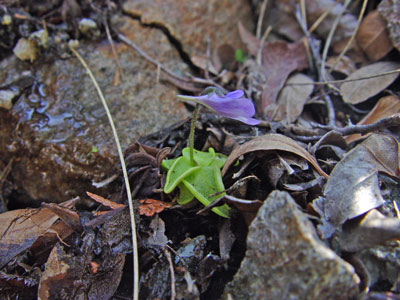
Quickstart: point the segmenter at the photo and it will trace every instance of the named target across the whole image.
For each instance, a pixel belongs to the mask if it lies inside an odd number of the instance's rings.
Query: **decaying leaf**
[[[268,42],[263,46],[261,62],[262,66],[262,71],[266,78],[261,100],[257,108],[258,112],[264,116],[271,118],[273,112],[277,97],[288,77],[293,71],[297,70],[299,71],[307,67],[307,53],[303,41],[299,41],[295,43],[289,43],[281,41]],[[239,30],[241,38],[246,45],[250,54],[257,57],[261,42],[239,23]]]
[[[385,216],[375,209],[373,209],[366,214],[359,222],[355,222],[350,224],[346,224],[339,236],[339,242],[342,250],[350,252],[355,252],[367,248],[383,244],[387,241],[395,238],[400,239],[400,218],[388,217]]]
[[[391,84],[399,75],[399,73],[396,73],[363,80],[347,82],[343,83],[340,89],[344,102],[352,104],[357,104],[362,102],[377,94],[383,90]],[[376,75],[395,70],[400,68],[400,64],[395,62],[378,62],[361,68],[345,79],[349,80],[358,79],[371,76],[372,75]]]
[[[384,19],[382,17],[377,10],[371,12],[363,19],[357,32],[356,38],[358,43],[370,60],[375,61],[380,59],[390,52],[393,48],[393,46],[388,33]]]
[[[283,135],[277,134],[267,134],[262,136],[257,137],[241,145],[232,151],[233,152],[229,155],[222,171],[222,175],[224,176],[231,165],[239,159],[239,157],[245,154],[255,151],[284,151],[292,153],[301,157],[308,161],[316,170],[318,173],[328,179],[328,175],[320,168],[315,158],[310,154],[295,141],[292,139]]]
[[[340,229],[342,225],[348,220],[355,218],[383,204],[383,200],[380,192],[377,174],[381,172],[393,177],[398,177],[400,173],[399,145],[396,139],[390,135],[378,134],[374,134],[350,151],[335,167],[331,173],[324,191],[325,198],[320,198],[314,201],[313,205],[320,214],[325,224],[318,226],[326,238],[332,235],[335,229]]]
[[[112,209],[116,209],[118,208],[125,207],[125,205],[116,203],[116,202],[111,201],[101,196],[88,192],[86,192],[89,197],[91,198],[95,201],[103,205]]]
[[[304,85],[292,85],[290,84],[303,83],[313,83],[313,79],[303,74],[299,73],[292,76],[287,80],[286,85],[279,94],[275,109],[272,117],[274,121],[281,121],[284,123],[289,124],[295,122],[296,120],[303,110],[304,105],[311,94],[313,90],[313,85],[311,84],[303,86]]]
[[[144,200],[139,200],[140,203],[139,208],[139,213],[140,215],[144,215],[149,217],[154,215],[154,214],[162,212],[165,208],[170,208],[172,205],[169,203],[153,199],[142,199]]]
[[[91,299],[106,300],[110,299],[115,292],[118,286],[120,281],[125,260],[125,254],[117,253],[110,253],[105,255],[103,251],[101,257],[96,261],[97,267],[96,273],[92,274],[88,271],[91,261],[89,258],[82,255],[77,255],[65,248],[58,242],[51,252],[45,265],[45,269],[41,277],[38,292],[38,300],[63,299]]]
[[[400,111],[400,98],[393,96],[387,96],[382,98],[378,101],[374,107],[361,121],[356,124],[359,125],[364,125],[371,124],[385,118],[392,116]],[[370,134],[362,136],[361,134],[353,134],[345,137],[346,142],[348,143],[364,138]]]
[[[149,227],[151,231],[149,237],[144,239],[145,244],[146,244],[150,247],[165,247],[169,241],[165,234],[165,224],[163,220],[157,215],[155,218],[153,218],[149,226]]]
[[[30,248],[40,236],[44,235],[48,231],[59,217],[54,213],[48,209],[44,208],[39,209],[21,209],[7,212],[0,215],[0,268],[4,267],[9,261],[24,251]],[[64,207],[72,207],[76,201],[70,200],[63,203]]]
[[[264,88],[260,105],[258,105],[258,111],[267,117],[271,118],[271,109],[268,107],[275,104],[277,97],[289,75],[295,70],[299,71],[307,67],[307,55],[306,50],[302,41],[292,44],[279,41],[267,43],[264,47],[262,54],[262,63],[266,77]]]

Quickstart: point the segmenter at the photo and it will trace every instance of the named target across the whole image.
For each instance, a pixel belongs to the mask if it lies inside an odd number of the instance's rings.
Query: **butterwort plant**
[[[216,88],[211,87],[204,90],[203,94],[199,96],[194,96],[178,95],[177,98],[181,100],[196,103],[192,120],[189,138],[189,147],[182,149],[182,155],[174,159],[162,161],[162,166],[167,170],[167,174],[164,189],[164,193],[171,193],[175,188],[179,188],[179,197],[177,201],[180,204],[187,204],[195,198],[204,205],[207,206],[219,197],[224,195],[225,188],[222,179],[221,170],[226,161],[226,156],[215,152],[214,148],[209,148],[207,152],[198,151],[194,149],[194,138],[195,124],[200,104],[205,106],[215,113],[225,117],[237,120],[249,125],[256,125],[260,122],[254,118],[255,112],[255,108],[253,102],[249,99],[244,97],[244,92],[240,90],[233,91],[225,94]],[[225,204],[223,205],[211,208],[213,212],[225,218],[229,218],[229,206]],[[217,194],[219,196],[211,196]]]

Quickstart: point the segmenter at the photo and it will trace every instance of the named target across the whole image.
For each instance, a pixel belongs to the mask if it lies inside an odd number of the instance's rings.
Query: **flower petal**
[[[227,93],[225,97],[228,98],[233,99],[242,98],[244,94],[245,93],[241,90],[237,90]]]
[[[256,119],[248,117],[240,117],[236,118],[232,118],[235,119],[249,125],[256,125],[260,123],[260,121]]]
[[[224,95],[220,95],[214,91],[205,95],[197,96],[192,96],[178,95],[177,97],[182,100],[195,102],[203,105],[214,111],[222,116],[238,120],[249,125],[255,125],[259,123],[259,121],[251,117],[255,115],[255,108],[253,102],[249,99],[243,97],[245,93],[241,90],[236,90]]]

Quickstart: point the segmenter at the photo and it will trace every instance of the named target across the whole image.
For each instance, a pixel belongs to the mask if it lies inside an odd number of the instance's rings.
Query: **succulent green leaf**
[[[225,155],[218,153],[217,152],[213,162],[213,165],[216,165],[220,170],[223,167],[227,159],[227,157]]]
[[[189,160],[188,160],[184,157],[182,156],[175,160],[168,172],[166,178],[166,182],[164,188],[164,193],[168,193],[172,192],[175,188],[182,180],[184,178],[200,169],[200,166],[194,167]]]
[[[213,161],[216,155],[214,149],[210,147],[208,151],[209,152],[205,152],[199,151],[194,149],[193,156],[194,159],[196,163],[200,166],[209,166]],[[182,150],[182,156],[183,156],[189,160],[190,160],[190,151],[189,147],[187,147]]]
[[[164,169],[168,171],[171,167],[172,167],[173,163],[180,157],[173,159],[166,159],[162,160],[161,164]]]
[[[222,195],[223,193],[221,195],[210,197],[210,195],[215,193],[224,191],[224,187],[222,181],[222,177],[220,180],[216,178],[215,170],[217,170],[220,177],[220,171],[218,167],[214,165],[203,167],[198,171],[191,174],[184,179],[182,181],[187,188],[195,197],[198,200],[204,205],[207,206]],[[213,208],[212,211],[221,216],[229,219],[229,207],[226,205]]]
[[[183,183],[182,181],[181,183],[179,183],[178,187],[180,191],[179,197],[177,201],[179,205],[184,205],[190,202],[194,199],[194,196]]]
[[[206,206],[210,204],[225,193],[222,193],[213,197],[209,196],[218,192],[223,192],[225,189],[222,179],[221,170],[226,160],[226,156],[215,152],[213,148],[209,148],[208,152],[194,150],[194,155],[195,166],[190,160],[190,152],[189,148],[184,148],[180,157],[170,160],[163,160],[162,165],[167,171],[166,182],[164,188],[164,193],[171,193],[177,186],[180,191],[178,201],[179,205],[187,204],[195,198]],[[225,218],[229,218],[229,206],[225,204],[224,205],[212,208],[213,212]]]

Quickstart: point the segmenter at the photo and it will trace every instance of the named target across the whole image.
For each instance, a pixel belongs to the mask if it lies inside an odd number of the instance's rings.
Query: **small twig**
[[[320,44],[316,39],[311,36],[311,34],[307,28],[307,25],[303,19],[299,6],[296,6],[296,18],[300,26],[308,41],[309,47],[311,50],[312,57],[315,61],[314,64],[310,64],[310,67],[317,70],[316,71],[318,74],[318,78],[321,78],[320,69],[318,66],[321,64],[320,51]]]
[[[136,228],[132,197],[131,196],[131,191],[127,172],[122,150],[114,123],[114,122],[105,99],[101,90],[93,74],[89,68],[86,63],[77,51],[73,47],[72,43],[69,43],[69,47],[72,52],[77,58],[83,66],[87,72],[95,87],[103,105],[107,115],[109,123],[111,127],[117,148],[123,174],[127,195],[129,207],[130,216],[131,220],[132,242],[133,252],[133,268],[134,272],[133,287],[134,287],[133,294],[133,300],[139,300],[139,277],[138,254]]]
[[[400,126],[400,114],[397,114],[390,117],[385,118],[373,123],[364,125],[350,125],[343,128],[341,128],[334,126],[321,126],[321,128],[324,127],[325,129],[332,130],[336,131],[344,136],[354,134],[360,134],[364,135],[371,132],[376,131],[390,127],[396,126]]]
[[[363,17],[368,1],[369,0],[363,0],[362,8],[361,8],[357,22],[356,28],[354,30],[351,37],[348,41],[345,47],[341,52],[335,61],[335,62],[332,67],[331,70],[334,70],[337,65],[341,60],[344,55],[350,47],[355,37],[360,25],[362,17]]]
[[[154,65],[162,71],[169,75],[171,79],[181,82],[188,83],[197,83],[210,86],[214,86],[218,88],[224,92],[227,92],[227,90],[218,84],[211,80],[199,78],[193,76],[189,77],[181,77],[177,75],[165,67],[159,62],[156,60],[152,58],[133,42],[131,41],[122,34],[121,33],[117,33],[118,38],[127,45],[132,48],[148,61]]]
[[[272,29],[272,27],[270,26],[268,26],[262,37],[260,41],[260,45],[257,54],[257,58],[256,60],[258,65],[262,66],[262,54],[266,38],[267,38]]]
[[[176,298],[176,293],[175,286],[176,282],[175,278],[174,267],[171,257],[171,255],[167,249],[165,248],[163,248],[164,253],[169,263],[170,272],[171,276],[171,300],[175,300]]]
[[[327,109],[328,115],[328,124],[331,126],[335,126],[336,124],[336,119],[335,110],[331,99],[329,95],[327,94],[324,95],[325,104]]]
[[[222,92],[227,93],[228,91],[222,86],[211,80],[209,80],[193,76],[191,76],[190,79],[191,82],[196,83],[197,83],[209,86],[214,86],[221,90]]]
[[[319,49],[316,48],[315,42],[307,28],[307,24],[303,18],[303,14],[297,8],[296,15],[297,19],[299,23],[309,42],[311,50],[312,56],[315,60],[315,64],[318,75],[319,80],[325,81],[323,74],[324,70],[323,61],[319,54]],[[325,103],[328,113],[328,124],[334,126],[336,122],[335,119],[335,114],[334,107],[330,98],[328,94],[324,96]],[[318,68],[319,65],[322,68]]]
[[[342,128],[335,126],[316,124],[314,126],[321,129],[328,131],[334,131],[344,136],[355,134],[359,134],[364,135],[368,133],[388,128],[389,127],[400,126],[400,114],[397,114],[390,117],[385,118],[371,124],[361,125],[349,125]],[[286,132],[285,134],[294,139],[304,142],[311,142],[320,140],[324,135],[304,136],[296,135],[290,132]]]
[[[325,67],[328,51],[330,47],[333,36],[339,23],[341,18],[345,11],[347,7],[351,2],[351,0],[345,0],[345,2],[341,11],[338,15],[334,22],[326,40],[326,42],[323,50],[322,55],[320,70],[322,78],[321,77],[322,81],[326,81],[325,72],[326,72]]]
[[[11,170],[12,165],[14,161],[15,157],[11,158],[6,167],[1,171],[0,176],[0,191],[2,187],[2,186]]]
[[[268,2],[268,0],[264,0],[261,7],[260,14],[258,18],[256,33],[256,37],[259,39],[260,39],[262,27],[262,25],[265,13]]]
[[[111,36],[107,20],[107,16],[105,14],[104,17],[103,21],[106,31],[107,38],[109,41],[111,46],[112,54],[113,52],[114,59],[117,65],[117,69],[116,72],[123,82],[124,80],[124,76],[123,71],[120,64],[117,51],[116,50],[115,45]]]
[[[175,74],[171,71],[166,68],[162,65],[156,60],[152,58],[145,52],[133,42],[131,41],[122,34],[121,33],[117,33],[118,38],[123,42],[132,48],[148,61],[157,67],[159,67],[162,71],[166,73],[173,78],[178,80],[185,81],[191,81],[187,78],[184,78],[179,76]]]

